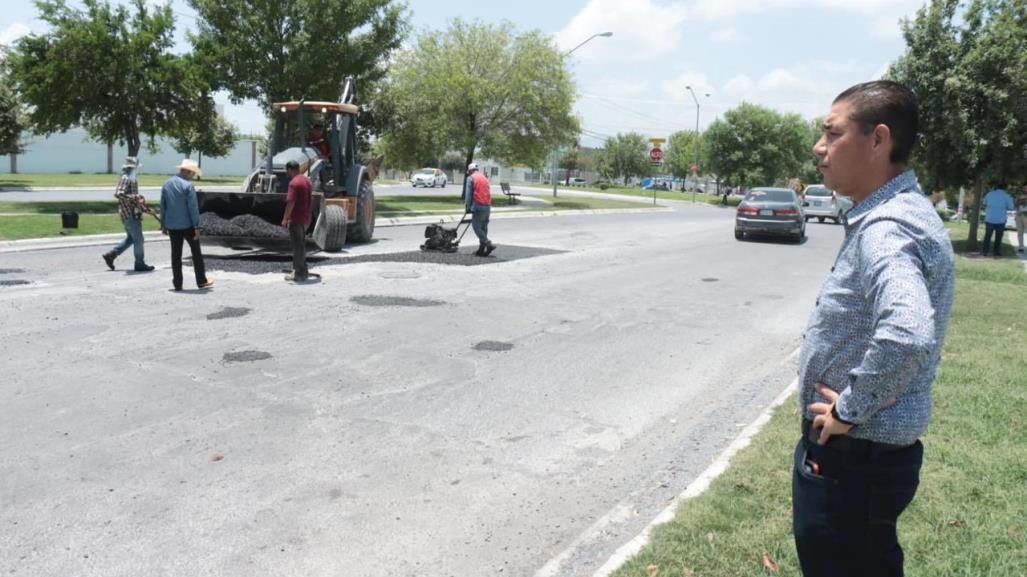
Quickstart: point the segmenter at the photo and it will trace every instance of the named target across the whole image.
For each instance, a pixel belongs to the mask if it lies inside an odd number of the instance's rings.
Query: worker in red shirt
[[[468,167],[468,174],[466,178],[464,190],[466,209],[472,216],[472,227],[479,240],[479,249],[473,254],[483,257],[489,256],[497,247],[488,238],[488,226],[490,218],[491,204],[491,193],[489,180],[480,172],[477,163],[471,163]]]
[[[294,267],[291,275],[286,276],[286,281],[304,282],[311,276],[320,279],[320,275],[309,273],[305,260],[306,246],[305,236],[311,220],[311,209],[312,181],[305,175],[300,174],[299,165],[297,161],[289,161],[286,165],[286,171],[290,181],[288,188],[287,203],[282,225],[289,233],[293,254]]]

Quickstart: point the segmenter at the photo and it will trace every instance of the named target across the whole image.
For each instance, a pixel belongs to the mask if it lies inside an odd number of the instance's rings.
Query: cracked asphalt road
[[[585,575],[653,518],[791,379],[795,368],[783,360],[798,346],[808,313],[843,236],[840,226],[810,224],[807,243],[735,242],[730,211],[681,205],[675,212],[495,220],[490,228],[498,245],[531,248],[537,255],[484,266],[457,266],[400,259],[422,242],[423,226],[379,228],[377,242],[353,247],[318,264],[322,283],[288,284],[279,272],[289,261],[271,261],[265,273],[218,271],[214,290],[172,292],[167,242],[146,244],[155,273],[107,272],[98,247],[2,254],[3,280],[25,279],[29,285],[0,286],[0,436],[0,574],[22,576],[314,577],[531,575],[611,511],[620,511],[602,537],[585,541],[570,555],[561,575]],[[367,306],[354,296],[394,304],[434,302],[439,306]],[[209,254],[227,256],[233,252],[208,246]]]

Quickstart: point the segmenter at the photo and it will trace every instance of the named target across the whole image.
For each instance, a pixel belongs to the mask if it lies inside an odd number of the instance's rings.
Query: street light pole
[[[559,147],[555,146],[552,156],[551,173],[551,177],[553,188],[553,197],[557,197],[557,180],[556,176],[558,157],[558,153]],[[563,54],[564,57],[568,56],[572,53],[586,44],[595,38],[600,37],[608,38],[612,36],[614,32],[603,32],[594,34],[570,50]]]
[[[699,162],[699,127],[700,105],[698,100],[691,86],[689,85],[685,87],[691,95],[696,106],[696,125],[694,138],[695,142],[694,147],[694,166],[698,168]],[[693,174],[693,188],[692,201],[694,204],[698,178],[698,173],[696,170]],[[708,93],[704,96],[709,97]]]

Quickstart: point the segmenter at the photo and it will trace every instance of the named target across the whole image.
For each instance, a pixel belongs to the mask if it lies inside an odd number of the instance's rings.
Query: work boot
[[[104,261],[111,271],[115,270],[114,260],[117,256],[109,252],[102,255]]]
[[[474,254],[475,256],[484,257],[485,255],[486,245],[482,243],[483,244],[480,244],[478,249]]]
[[[495,250],[496,246],[490,240],[486,245],[486,247],[483,256],[487,257],[488,256]]]
[[[150,272],[156,269],[153,265],[149,265],[145,264],[140,265],[136,265],[134,269],[137,272]]]

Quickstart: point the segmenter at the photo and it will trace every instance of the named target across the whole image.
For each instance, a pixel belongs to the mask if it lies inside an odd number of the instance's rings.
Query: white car
[[[435,168],[423,168],[414,173],[411,178],[411,185],[414,187],[420,186],[429,187],[445,187],[448,181],[446,174],[442,170]]]
[[[808,221],[812,218],[817,218],[818,222],[822,223],[828,218],[839,224],[842,216],[852,208],[853,204],[848,198],[838,195],[833,191],[819,184],[808,185],[803,194],[803,205],[805,209],[805,220]]]

